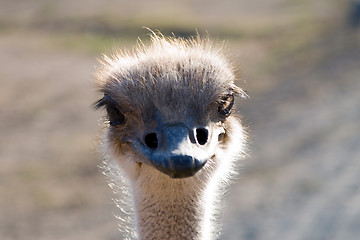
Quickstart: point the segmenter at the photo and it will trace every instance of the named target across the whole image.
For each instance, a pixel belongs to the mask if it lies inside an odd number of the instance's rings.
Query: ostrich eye
[[[222,98],[219,102],[218,112],[221,116],[225,116],[226,117],[230,115],[231,114],[231,110],[233,106],[234,102],[234,97],[231,93],[231,95],[228,95]]]
[[[94,104],[95,109],[98,109],[102,107],[106,108],[108,117],[111,126],[115,126],[123,124],[125,121],[125,117],[116,106],[115,101],[109,96],[105,94],[103,98],[98,101]]]
[[[115,126],[123,124],[125,122],[125,118],[123,114],[114,106],[110,105],[109,104],[106,108],[109,120],[111,126]]]

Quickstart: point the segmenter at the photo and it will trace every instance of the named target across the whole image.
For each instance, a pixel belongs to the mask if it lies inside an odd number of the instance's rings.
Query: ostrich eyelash
[[[105,107],[110,104],[114,104],[114,100],[109,96],[106,94],[103,95],[105,96],[93,104],[94,109],[97,110],[103,107]]]
[[[247,91],[242,89],[238,87],[234,84],[232,84],[228,90],[229,90],[230,94],[233,94],[235,96],[240,96],[241,98],[248,99],[251,97],[249,96]]]
[[[104,93],[104,97],[95,103],[94,106],[95,109],[98,109],[103,107],[106,108],[109,121],[109,122],[111,126],[115,126],[123,124],[125,121],[125,117],[120,111],[116,105],[115,101],[109,96],[105,94]]]

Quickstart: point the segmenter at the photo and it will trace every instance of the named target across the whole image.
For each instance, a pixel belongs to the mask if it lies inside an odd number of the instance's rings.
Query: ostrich
[[[124,175],[130,191],[135,223],[136,234],[132,234],[127,227],[123,227],[127,233],[127,239],[136,238],[144,240],[155,239],[204,239],[208,240],[217,238],[219,232],[217,222],[219,201],[232,174],[236,163],[245,153],[246,134],[239,118],[231,114],[235,96],[247,97],[246,93],[234,84],[235,76],[233,67],[223,53],[222,47],[214,45],[209,39],[202,39],[198,36],[189,40],[165,37],[159,34],[151,34],[151,43],[147,44],[140,42],[137,48],[129,52],[121,52],[111,57],[104,56],[97,75],[97,85],[103,97],[95,103],[95,108],[105,108],[107,113],[103,124],[104,132],[101,142],[101,148],[108,174],[112,178],[111,185],[115,190]],[[120,197],[124,194],[122,190],[116,189]]]

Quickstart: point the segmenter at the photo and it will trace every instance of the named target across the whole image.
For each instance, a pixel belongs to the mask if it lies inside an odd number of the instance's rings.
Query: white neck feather
[[[233,171],[236,160],[244,153],[244,134],[240,125],[234,121],[232,131],[236,138],[230,136],[232,144],[226,148],[219,148],[214,159],[210,159],[201,170],[192,177],[181,179],[174,179],[145,164],[133,164],[137,161],[132,154],[122,154],[112,152],[110,145],[105,140],[103,145],[105,154],[104,169],[110,180],[109,184],[117,195],[118,199],[115,201],[121,211],[119,227],[124,239],[134,239],[147,240],[151,239],[194,240],[214,240],[220,232],[217,223],[219,202],[222,198],[224,191],[228,185],[228,180]],[[135,223],[128,221],[135,217]],[[131,203],[130,207],[125,205]]]

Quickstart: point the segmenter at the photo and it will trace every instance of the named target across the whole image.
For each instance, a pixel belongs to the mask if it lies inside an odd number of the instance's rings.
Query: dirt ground
[[[126,1],[118,2],[110,0],[102,1],[10,1],[0,0],[0,240],[119,239],[112,195],[98,167],[101,161],[95,150],[99,119],[103,113],[92,111],[91,106],[99,97],[94,88],[92,74],[103,51],[108,52],[115,46],[121,47],[136,43],[137,36],[146,39],[147,32],[140,27],[146,26],[183,36],[207,30],[214,39],[226,40],[239,65],[242,77],[238,84],[249,92],[251,98],[240,102],[237,108],[249,130],[251,138],[249,156],[244,162],[239,178],[234,181],[224,203],[224,227],[221,239],[236,240],[269,240],[276,239],[299,240],[354,240],[360,237],[360,60],[359,29],[346,28],[347,5],[334,0],[312,1],[259,0],[253,1],[211,1],[203,8],[205,1]]]

